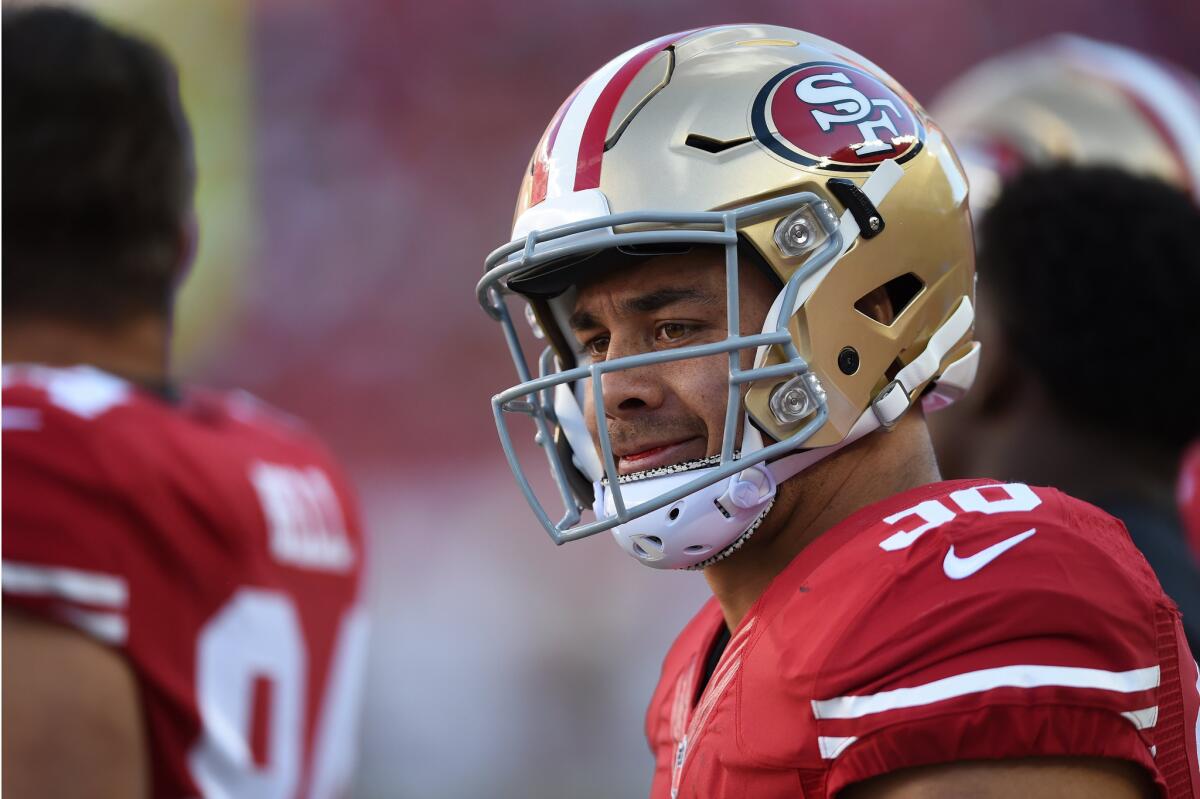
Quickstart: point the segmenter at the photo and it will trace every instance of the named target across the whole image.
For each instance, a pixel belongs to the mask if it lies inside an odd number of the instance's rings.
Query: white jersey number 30
[[[1027,485],[1020,483],[1012,483],[971,487],[950,493],[949,498],[958,511],[953,509],[941,500],[928,500],[882,519],[885,524],[894,525],[910,517],[916,517],[925,522],[910,530],[901,530],[880,542],[879,546],[886,551],[896,551],[909,547],[927,532],[954,519],[958,512],[968,513],[977,512],[989,515],[1001,513],[1030,511],[1041,504],[1041,500]],[[1005,494],[1003,498],[990,499],[982,493],[984,489],[1001,489]]]

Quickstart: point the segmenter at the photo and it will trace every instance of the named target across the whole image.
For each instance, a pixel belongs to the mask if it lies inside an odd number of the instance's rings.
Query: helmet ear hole
[[[924,289],[924,282],[915,274],[910,272],[896,277],[860,297],[854,304],[856,310],[874,321],[887,326],[893,325]]]

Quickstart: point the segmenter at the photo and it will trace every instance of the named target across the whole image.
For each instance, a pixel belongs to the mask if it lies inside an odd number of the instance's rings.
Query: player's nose
[[[666,399],[666,386],[662,380],[662,367],[642,366],[616,370],[602,374],[600,379],[601,393],[604,397],[604,412],[613,419],[621,419],[660,408]],[[608,350],[608,360],[648,352],[645,347],[625,346],[615,340]]]
[[[611,418],[627,418],[649,410],[654,410],[662,406],[666,395],[665,387],[661,380],[656,378],[654,367],[641,367],[639,368],[623,369],[604,374],[601,379],[605,413]]]
[[[602,374],[601,381],[604,411],[610,418],[625,418],[662,407],[666,397],[666,387],[661,379],[662,367],[645,367],[623,368]],[[640,337],[624,337],[614,334],[605,359],[610,361],[647,352],[652,349],[651,343],[642,341]]]

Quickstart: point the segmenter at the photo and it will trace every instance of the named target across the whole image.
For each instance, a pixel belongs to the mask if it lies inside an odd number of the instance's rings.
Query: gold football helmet
[[[1023,167],[1062,161],[1119,167],[1132,173],[1157,177],[1200,197],[1200,82],[1180,68],[1116,45],[1064,34],[982,62],[946,88],[932,105],[935,115],[955,142],[969,177],[972,210],[977,214],[992,204],[1003,182]]]
[[[777,483],[873,429],[890,427],[919,397],[936,404],[952,401],[970,385],[979,351],[972,339],[974,255],[965,176],[948,141],[912,96],[880,68],[842,45],[798,30],[762,25],[719,26],[665,36],[629,50],[587,78],[561,106],[537,146],[520,189],[511,241],[491,254],[476,292],[484,309],[502,324],[522,382],[492,399],[501,439],[517,480],[543,526],[558,544],[610,529],[627,552],[658,569],[701,566],[732,552],[769,512]],[[597,253],[642,254],[707,244],[726,248],[729,336],[721,342],[594,362],[575,345],[567,324],[579,272],[605,268]],[[730,356],[728,407],[721,455],[648,473],[618,476],[607,435],[600,377],[603,373],[719,353]],[[764,261],[782,286],[760,335],[738,334],[738,250]],[[561,519],[552,521],[521,465],[508,423],[513,414],[531,416],[566,508]],[[526,317],[548,346],[536,363],[527,359],[507,302],[514,296],[527,302]],[[862,310],[860,300],[882,288],[892,301],[893,317],[878,320]],[[593,392],[599,447],[594,443],[583,419],[583,392]],[[737,355],[754,352],[754,368],[740,370]]]

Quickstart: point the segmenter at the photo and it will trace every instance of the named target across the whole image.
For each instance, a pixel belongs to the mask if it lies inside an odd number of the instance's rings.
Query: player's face
[[[724,251],[717,248],[694,248],[690,253],[655,257],[581,286],[570,322],[581,349],[596,361],[719,341],[727,336]],[[691,358],[603,375],[604,410],[619,474],[628,474],[720,454],[728,391],[728,357],[722,354],[703,358]],[[740,269],[740,317],[742,334],[760,332],[776,292],[768,278],[752,265],[743,263]],[[598,435],[591,389],[585,392],[585,418],[598,447]],[[750,368],[754,352],[742,352],[742,368]]]

